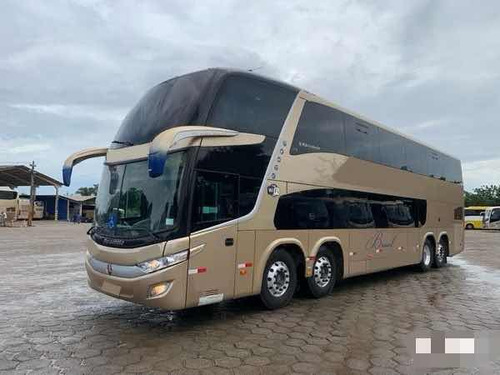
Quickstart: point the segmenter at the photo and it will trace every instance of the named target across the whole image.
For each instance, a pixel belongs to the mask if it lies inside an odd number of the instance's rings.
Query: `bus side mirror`
[[[148,157],[148,168],[149,176],[153,178],[159,177],[163,174],[165,163],[168,157],[169,150],[179,142],[188,138],[205,137],[232,137],[238,135],[238,131],[217,128],[205,127],[201,128],[197,127],[193,129],[193,127],[180,127],[178,128],[168,129],[155,137],[150,146]]]
[[[85,160],[92,158],[98,157],[105,156],[109,148],[88,148],[90,149],[85,149],[77,152],[71,155],[66,159],[64,163],[62,172],[63,178],[63,182],[65,186],[69,186],[71,182],[72,168],[77,164]]]

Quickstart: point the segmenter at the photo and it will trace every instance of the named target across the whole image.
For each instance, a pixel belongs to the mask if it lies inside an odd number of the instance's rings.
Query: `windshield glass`
[[[17,192],[13,191],[10,191],[0,190],[0,199],[5,200],[13,200],[17,198]]]
[[[147,160],[121,165],[105,166],[100,184],[96,201],[96,227],[100,234],[124,238],[147,236],[154,236],[156,232],[171,231],[178,225],[179,195],[183,188],[183,176],[186,164],[186,152],[177,152],[170,155],[167,159],[164,172],[161,176],[154,178],[149,177]]]

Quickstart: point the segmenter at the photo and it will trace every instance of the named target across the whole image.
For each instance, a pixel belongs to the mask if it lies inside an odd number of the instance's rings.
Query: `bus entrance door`
[[[191,254],[189,259],[186,307],[200,306],[219,302],[226,299],[231,299],[234,294],[234,279],[235,275],[234,271],[236,260],[236,251],[237,235],[236,224],[227,226],[192,235],[190,241]]]

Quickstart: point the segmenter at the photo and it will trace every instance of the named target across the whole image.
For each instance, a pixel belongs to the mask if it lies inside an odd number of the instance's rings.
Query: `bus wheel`
[[[277,249],[272,254],[268,260],[264,272],[264,276],[260,296],[265,307],[269,309],[275,309],[280,308],[288,304],[294,295],[297,285],[297,267],[291,255],[285,249]]]
[[[435,268],[439,268],[443,266],[446,262],[447,252],[447,244],[445,240],[441,239],[436,250],[434,258],[434,266]]]
[[[434,251],[432,243],[427,239],[426,239],[423,247],[422,254],[422,258],[420,263],[419,264],[419,268],[422,272],[426,272],[430,269],[433,262],[434,255]]]
[[[326,249],[320,249],[315,259],[315,262],[313,268],[313,275],[307,279],[308,288],[311,295],[316,298],[322,297],[330,293],[335,284],[337,276],[337,265],[332,252]]]
[[[466,223],[465,229],[472,230],[470,229],[474,229],[474,228],[473,224],[469,223],[467,225]]]

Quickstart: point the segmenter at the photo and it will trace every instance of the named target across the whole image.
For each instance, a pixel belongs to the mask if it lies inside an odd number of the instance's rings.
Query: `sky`
[[[283,1],[256,0],[248,2],[228,0],[132,1],[68,0],[34,1],[3,0],[0,16],[0,164],[36,162],[38,170],[61,180],[61,165],[68,155],[82,148],[109,145],[122,119],[148,88],[171,77],[211,67],[227,67],[245,70],[256,69],[257,73],[293,84],[413,137],[462,160],[465,188],[469,190],[484,184],[500,184],[500,2],[495,0],[476,2],[461,0]],[[99,182],[103,160],[91,160],[74,167],[72,186],[66,192]],[[39,191],[52,193],[52,189]]]

